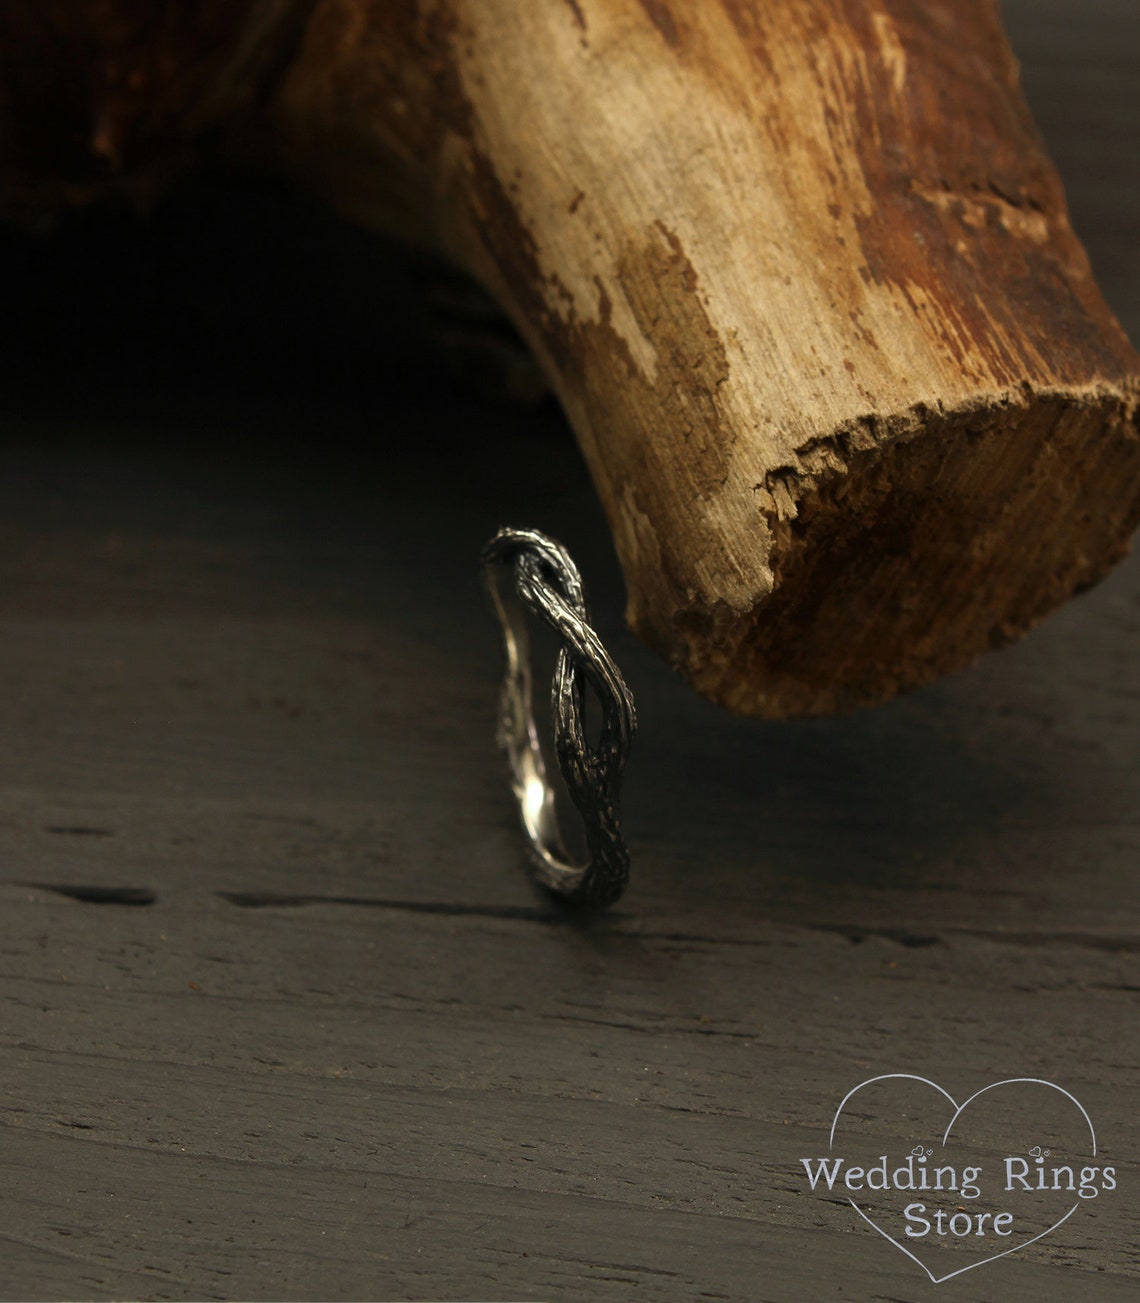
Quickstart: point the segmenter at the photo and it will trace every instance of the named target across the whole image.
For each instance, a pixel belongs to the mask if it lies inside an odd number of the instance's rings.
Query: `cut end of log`
[[[993,405],[946,412],[918,408],[892,420],[877,419],[836,438],[834,450],[845,467],[813,480],[771,476],[757,491],[768,500],[773,591],[756,602],[747,618],[696,606],[679,611],[668,626],[653,621],[631,601],[630,622],[698,691],[735,712],[776,718],[835,714],[878,703],[969,665],[984,652],[1016,639],[1064,601],[1098,581],[1127,552],[1127,537],[1139,522],[1140,444],[1136,393],[1100,387],[1078,395],[1025,389],[1005,393]]]

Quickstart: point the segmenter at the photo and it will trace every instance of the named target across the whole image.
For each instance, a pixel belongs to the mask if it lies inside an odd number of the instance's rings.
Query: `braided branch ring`
[[[534,876],[541,885],[569,902],[602,909],[619,899],[629,879],[629,854],[621,833],[618,806],[622,774],[636,726],[633,698],[621,674],[591,626],[581,577],[564,547],[536,530],[503,529],[484,547],[481,558],[488,589],[502,625],[508,666],[501,690],[497,737],[508,758],[514,791],[529,844]],[[585,865],[570,864],[559,827],[551,788],[534,718],[529,637],[524,616],[526,611],[546,622],[560,640],[552,686],[552,716],[556,758],[569,794],[583,822],[589,858]],[[594,689],[602,710],[597,745],[588,745],[583,720],[585,683]]]

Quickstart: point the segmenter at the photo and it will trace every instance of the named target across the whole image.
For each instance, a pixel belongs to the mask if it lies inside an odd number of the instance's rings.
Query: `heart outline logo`
[[[1087,1111],[1071,1092],[1044,1079],[1020,1077],[993,1082],[977,1091],[959,1105],[947,1091],[936,1083],[917,1074],[891,1073],[870,1078],[853,1088],[841,1101],[834,1116],[829,1135],[829,1152],[833,1150],[836,1127],[847,1103],[861,1090],[880,1081],[893,1080],[915,1081],[931,1087],[945,1098],[954,1110],[941,1141],[944,1148],[954,1125],[972,1102],[989,1091],[1001,1086],[1020,1084],[1043,1085],[1057,1091],[1075,1105],[1089,1128],[1092,1150],[1091,1156],[1096,1158],[1097,1148],[1095,1129]],[[1061,1217],[1045,1230],[1029,1239],[941,1276],[936,1276],[919,1257],[877,1224],[853,1199],[848,1198],[850,1205],[872,1228],[920,1267],[933,1284],[939,1284],[974,1269],[1014,1253],[1046,1237],[1067,1221],[1080,1206],[1080,1199]]]

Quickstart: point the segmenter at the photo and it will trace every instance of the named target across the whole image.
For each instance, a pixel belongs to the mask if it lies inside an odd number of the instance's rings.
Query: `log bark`
[[[1098,292],[1017,84],[1017,71],[991,0],[564,0],[316,0],[295,43],[254,102],[276,162],[352,220],[444,253],[491,289],[541,361],[572,422],[603,500],[626,578],[630,624],[700,691],[734,710],[776,716],[833,712],[882,700],[968,663],[987,648],[1013,639],[1071,594],[1097,581],[1123,553],[1140,516],[1139,361]]]

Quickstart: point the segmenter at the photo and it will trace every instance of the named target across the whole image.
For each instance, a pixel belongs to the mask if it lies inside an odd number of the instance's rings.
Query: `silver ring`
[[[629,855],[621,832],[618,805],[622,775],[636,726],[632,693],[590,623],[582,581],[565,547],[536,530],[501,529],[484,548],[481,557],[485,580],[503,629],[507,666],[500,696],[497,738],[507,757],[536,880],[547,889],[570,902],[592,908],[606,907],[620,898],[629,878]],[[584,865],[571,863],[559,828],[554,797],[534,717],[529,637],[525,617],[528,612],[546,622],[559,639],[551,696],[555,753],[566,788],[583,822],[589,859]],[[602,709],[597,745],[588,745],[583,722],[584,690],[588,682]]]

